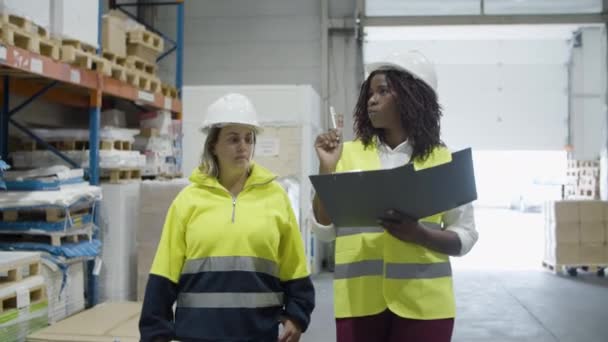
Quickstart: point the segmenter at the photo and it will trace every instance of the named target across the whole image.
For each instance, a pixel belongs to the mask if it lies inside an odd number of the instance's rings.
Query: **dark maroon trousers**
[[[400,317],[388,310],[376,315],[360,317],[336,319],[337,338],[337,342],[450,342],[454,324],[454,319],[422,320],[408,319]]]

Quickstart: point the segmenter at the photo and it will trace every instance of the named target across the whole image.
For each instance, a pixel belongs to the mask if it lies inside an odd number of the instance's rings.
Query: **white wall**
[[[606,145],[606,78],[606,36],[604,28],[592,27],[581,29],[581,46],[575,47],[572,52],[571,81],[571,131],[573,152],[572,159],[585,160],[596,159],[600,156],[600,152]]]
[[[254,1],[240,0],[199,0],[185,2],[185,34],[184,85],[251,84],[311,84],[319,91],[320,77],[320,1],[272,0],[258,0]],[[155,24],[171,37],[175,35],[175,11],[172,6],[156,12]],[[174,63],[172,58],[162,65],[164,70],[172,73]]]
[[[435,35],[425,34],[421,29],[418,36],[403,34],[407,39],[398,41],[386,36],[369,36],[364,52],[366,62],[379,60],[394,50],[419,49],[435,62],[439,81],[439,97],[444,110],[442,125],[443,140],[449,145],[455,148],[471,146],[477,149],[494,150],[561,150],[566,145],[568,96],[567,87],[568,83],[567,62],[569,50],[568,40],[572,27],[557,33],[550,29],[544,33],[538,28],[524,28],[519,33],[517,28],[510,28],[511,32],[498,30],[494,31],[478,27],[457,33],[464,28],[455,29],[450,34],[450,28],[434,29]]]

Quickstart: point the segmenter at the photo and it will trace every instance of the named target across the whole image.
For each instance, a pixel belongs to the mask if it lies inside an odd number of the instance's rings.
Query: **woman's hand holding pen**
[[[315,141],[315,148],[320,164],[319,174],[326,174],[333,173],[341,156],[343,147],[342,140],[342,132],[338,129],[332,129],[327,132],[318,135]]]

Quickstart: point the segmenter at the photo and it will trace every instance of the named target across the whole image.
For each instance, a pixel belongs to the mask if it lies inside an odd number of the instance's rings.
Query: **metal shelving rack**
[[[176,119],[181,119],[182,106],[181,101],[183,69],[183,42],[184,0],[178,0],[171,2],[145,3],[119,3],[114,0],[109,0],[110,8],[117,8],[136,20],[133,15],[123,9],[127,7],[150,6],[166,6],[171,5],[177,7],[177,39],[172,39],[145,23],[141,23],[152,31],[162,36],[167,42],[171,43],[171,47],[158,58],[159,61],[172,53],[176,52],[176,66],[175,85],[178,91],[178,99],[173,99],[159,94],[142,91],[131,85],[90,70],[78,68],[17,47],[0,44],[0,68],[2,103],[0,114],[0,157],[4,160],[8,159],[9,125],[12,125],[74,167],[79,167],[75,162],[34,134],[31,130],[15,121],[12,117],[37,99],[42,99],[74,107],[87,108],[89,113],[89,181],[91,185],[99,185],[99,148],[100,112],[104,100],[121,99],[131,101],[143,108],[154,110],[165,109],[171,111]],[[93,272],[94,260],[89,265],[87,295],[89,307],[98,303],[98,281]],[[12,93],[28,97],[23,102],[13,108],[10,105],[9,98]],[[101,48],[102,19],[104,0],[99,0],[99,25],[98,44]]]

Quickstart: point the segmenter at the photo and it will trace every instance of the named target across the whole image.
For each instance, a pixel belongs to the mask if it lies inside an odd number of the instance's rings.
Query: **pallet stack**
[[[9,191],[0,196],[0,250],[43,252],[45,257],[42,267],[38,269],[44,279],[49,300],[48,316],[45,320],[54,323],[85,308],[84,292],[84,261],[99,255],[99,241],[94,239],[95,228],[93,222],[95,202],[102,196],[99,188],[91,186],[84,182],[81,175],[77,183],[61,186],[55,190]],[[35,184],[38,179],[46,180],[52,177],[45,173],[42,178],[25,178],[19,182]]]
[[[546,203],[544,210],[545,218],[545,253],[543,265],[554,272],[559,272],[564,267],[570,268],[585,267],[595,267],[602,269],[608,265],[608,202],[585,200],[581,201],[567,200]]]
[[[41,275],[41,262],[39,253],[17,252],[0,252],[0,341],[24,341],[26,336],[47,326],[48,322],[47,309],[47,293],[44,279]]]
[[[139,130],[134,130],[115,128],[103,128],[100,133],[100,157],[101,179],[113,183],[136,181],[141,179],[141,170],[145,163],[145,157],[133,148],[134,136]],[[89,150],[88,131],[80,129],[47,130],[35,129],[34,132],[43,138],[46,143],[59,150],[82,167],[88,169],[89,159]],[[31,168],[46,167],[54,165],[66,165],[64,161],[53,153],[46,150],[46,147],[24,136],[20,148],[11,154],[16,168]]]
[[[62,44],[61,53],[61,61],[85,69],[95,70],[107,76],[111,76],[112,72],[111,63],[103,58],[97,55],[95,47],[79,41],[71,39],[63,39],[61,43]]]
[[[128,83],[144,91],[152,93],[159,93],[172,98],[177,98],[177,90],[173,87],[162,83],[157,76],[157,59],[164,49],[164,39],[156,34],[147,30],[142,26],[131,21],[119,12],[112,11],[103,17],[102,38],[103,57],[111,63],[111,71],[112,77]]]
[[[9,45],[18,47],[56,60],[60,60],[60,42],[50,37],[47,29],[23,17],[9,13],[0,13],[0,22],[1,38],[3,43]]]
[[[565,194],[565,199],[582,200],[586,199],[591,200],[595,200],[600,199],[600,182],[599,178],[600,174],[600,165],[599,161],[595,160],[581,161],[583,160],[569,160],[567,168],[567,184]]]

